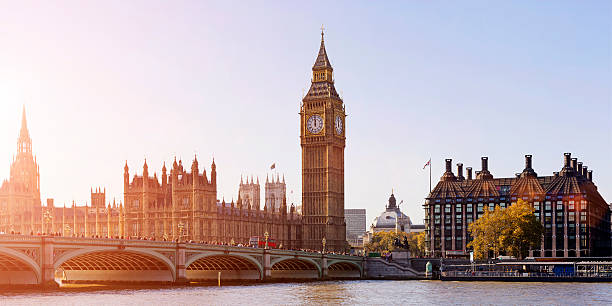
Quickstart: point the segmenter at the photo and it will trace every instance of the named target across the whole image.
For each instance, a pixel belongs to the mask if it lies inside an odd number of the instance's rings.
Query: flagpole
[[[429,167],[430,171],[429,172],[429,185],[430,195],[431,193],[431,167],[432,169],[431,163],[431,159],[430,157],[430,162]]]

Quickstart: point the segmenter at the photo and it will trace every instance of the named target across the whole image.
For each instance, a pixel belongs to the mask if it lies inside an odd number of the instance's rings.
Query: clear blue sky
[[[489,156],[491,172],[496,176],[511,176],[523,169],[523,154],[534,154],[534,168],[542,176],[562,168],[562,153],[571,152],[594,171],[594,179],[606,201],[612,201],[611,65],[612,9],[610,1],[497,1],[401,1],[397,2],[315,1],[176,2],[160,1],[18,1],[0,1],[0,177],[7,177],[19,129],[21,105],[27,104],[29,125],[41,171],[42,198],[55,198],[57,204],[89,201],[89,187],[106,186],[109,198],[122,199],[122,167],[127,159],[131,174],[140,173],[146,156],[150,171],[161,171],[162,161],[171,162],[175,154],[189,166],[195,152],[209,173],[213,154],[219,171],[219,198],[235,199],[241,174],[265,176],[273,162],[286,177],[291,202],[301,202],[299,127],[299,107],[302,94],[309,86],[311,68],[318,50],[321,24],[325,24],[327,50],[335,72],[336,87],[345,100],[347,112],[347,145],[345,154],[346,208],[368,208],[368,224],[383,209],[392,188],[415,223],[423,223],[422,202],[428,191],[428,172],[421,167],[432,157],[434,185],[442,174],[444,157],[480,169],[480,156]]]

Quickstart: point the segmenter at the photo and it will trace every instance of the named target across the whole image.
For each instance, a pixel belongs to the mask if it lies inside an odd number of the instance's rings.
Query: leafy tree
[[[474,249],[475,258],[480,259],[486,258],[491,250],[496,258],[501,253],[512,255],[517,258],[522,258],[526,257],[530,248],[536,248],[540,243],[541,236],[543,232],[543,227],[533,213],[533,208],[525,201],[519,199],[516,204],[512,205],[504,210],[497,205],[493,211],[489,210],[481,217],[473,223],[469,225],[468,229],[473,239],[467,246]]]
[[[517,203],[509,207],[506,211],[506,217],[509,221],[510,226],[506,227],[499,239],[502,246],[506,253],[518,258],[523,258],[527,256],[529,249],[537,248],[541,242],[541,237],[544,230],[540,221],[538,221],[533,212],[533,208],[525,201],[520,199]]]
[[[412,256],[422,256],[425,252],[425,233],[409,233],[401,232],[397,233],[394,231],[383,231],[374,233],[371,240],[364,246],[367,251],[372,252],[384,253],[385,252],[391,252],[400,249],[395,243],[396,239],[403,243],[405,238],[408,243],[408,249],[411,253]]]
[[[427,236],[427,233],[425,232],[421,232],[417,234],[416,233],[417,243],[417,252],[414,254],[418,254],[420,256],[424,256],[426,252],[427,244],[426,240]]]

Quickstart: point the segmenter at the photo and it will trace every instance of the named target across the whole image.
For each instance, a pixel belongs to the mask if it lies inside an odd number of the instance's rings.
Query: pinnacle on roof
[[[314,65],[313,66],[313,70],[317,69],[328,68],[333,70],[333,69],[327,55],[324,42],[324,35],[323,28],[322,26],[321,37],[321,42],[319,52],[316,60]]]
[[[20,132],[19,137],[20,140],[28,139],[29,140],[30,139],[29,132],[27,126],[26,114],[25,105],[23,106],[22,115],[22,120]]]

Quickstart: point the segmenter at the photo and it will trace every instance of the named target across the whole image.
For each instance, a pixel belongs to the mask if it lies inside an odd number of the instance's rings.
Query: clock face
[[[313,115],[308,118],[306,125],[307,125],[307,127],[308,131],[313,134],[317,134],[321,132],[323,128],[323,119],[318,115]]]
[[[343,123],[341,117],[339,115],[335,117],[335,129],[338,135],[341,135],[343,130]]]

